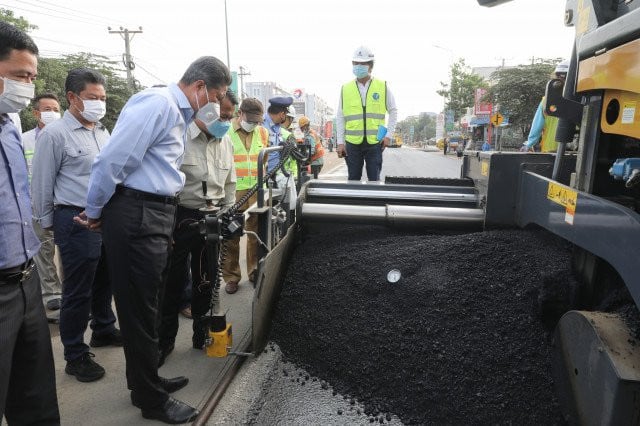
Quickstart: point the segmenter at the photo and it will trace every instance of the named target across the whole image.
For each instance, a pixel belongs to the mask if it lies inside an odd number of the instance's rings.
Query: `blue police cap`
[[[291,97],[274,97],[269,99],[269,103],[274,106],[279,106],[287,108],[293,103],[293,98]]]

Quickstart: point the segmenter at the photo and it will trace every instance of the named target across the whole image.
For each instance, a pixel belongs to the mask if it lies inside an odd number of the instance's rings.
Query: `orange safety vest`
[[[236,191],[244,190],[252,188],[257,182],[257,164],[259,152],[264,148],[268,147],[268,130],[261,126],[257,126],[252,133],[252,137],[250,149],[248,151],[236,131],[232,130],[228,133],[233,143],[234,155],[234,160],[237,178],[236,185]]]
[[[315,141],[315,152],[313,156],[312,156],[310,160],[313,161],[323,157],[325,153],[322,143],[321,139],[315,130],[311,129],[310,128],[310,133],[314,139]]]

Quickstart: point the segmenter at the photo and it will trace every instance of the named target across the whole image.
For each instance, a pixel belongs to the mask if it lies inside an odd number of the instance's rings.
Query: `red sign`
[[[477,88],[475,92],[475,96],[474,115],[488,114],[486,115],[491,114],[492,110],[492,103],[483,103],[482,100],[483,96],[486,94],[486,90],[481,88]]]
[[[325,138],[329,138],[332,137],[333,133],[333,122],[331,121],[329,121],[325,123],[325,125],[323,135]]]

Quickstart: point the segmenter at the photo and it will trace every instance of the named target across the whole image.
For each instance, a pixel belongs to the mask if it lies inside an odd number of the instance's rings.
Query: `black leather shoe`
[[[174,378],[166,378],[160,377],[160,384],[163,389],[168,393],[172,393],[177,391],[185,387],[189,383],[189,379],[183,376],[179,376]]]
[[[149,409],[142,408],[141,412],[143,417],[147,419],[155,419],[170,424],[180,424],[193,421],[199,413],[196,409],[182,402],[171,397],[169,397],[165,403],[157,407]]]
[[[172,393],[177,391],[188,385],[189,379],[183,376],[173,378],[169,379],[161,377],[159,377],[160,381],[160,386],[168,393]],[[142,405],[134,398],[134,394],[131,392],[131,401],[134,406],[138,408],[142,408]]]
[[[158,367],[161,367],[164,363],[166,359],[166,358],[174,349],[174,343],[171,343],[163,347],[161,346],[159,349],[159,356]]]

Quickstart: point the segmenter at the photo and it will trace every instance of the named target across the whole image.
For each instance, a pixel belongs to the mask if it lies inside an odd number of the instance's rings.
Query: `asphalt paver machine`
[[[260,351],[266,346],[270,317],[294,242],[296,232],[327,222],[364,222],[418,227],[440,225],[488,229],[493,228],[539,226],[572,243],[575,247],[574,268],[584,285],[579,289],[582,300],[596,299],[617,286],[627,289],[636,306],[640,306],[640,127],[640,0],[567,0],[564,24],[575,27],[576,37],[566,82],[551,79],[546,88],[546,113],[559,118],[556,153],[486,152],[465,151],[460,179],[387,178],[383,185],[313,180],[303,186],[299,194],[294,224],[275,245],[266,233],[262,238],[268,242],[260,262],[253,311],[253,352]],[[566,418],[573,424],[614,425],[640,425],[640,342],[619,315],[588,310],[572,310],[562,316],[554,332],[556,386]],[[262,217],[262,233],[268,232],[272,215],[270,206],[263,206],[255,212]],[[477,0],[481,6],[494,6],[506,0]],[[566,151],[566,145],[577,139],[577,151]]]

